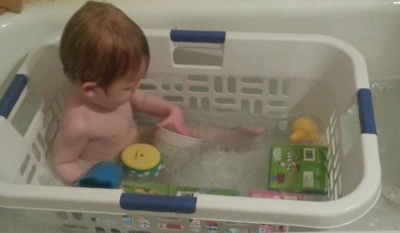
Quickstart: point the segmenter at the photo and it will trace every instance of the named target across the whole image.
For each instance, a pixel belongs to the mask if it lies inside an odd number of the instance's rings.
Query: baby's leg
[[[194,133],[196,137],[204,139],[204,144],[208,147],[215,149],[222,150],[234,150],[238,152],[248,150],[251,146],[255,138],[264,134],[266,129],[262,128],[243,128],[239,127],[233,128],[224,128],[211,125],[191,125],[190,128]],[[154,139],[154,135],[156,128],[154,125],[144,125],[140,127],[140,131],[141,137],[140,142],[145,143],[152,144]]]
[[[197,130],[199,137],[204,139],[204,143],[208,146],[212,148],[223,150],[229,150],[233,149],[235,151],[240,152],[248,150],[251,146],[255,138],[265,133],[265,128],[222,128],[211,126],[202,126]]]

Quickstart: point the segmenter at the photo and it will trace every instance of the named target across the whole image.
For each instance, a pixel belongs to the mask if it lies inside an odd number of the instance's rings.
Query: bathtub
[[[158,0],[147,1],[143,0],[125,1],[110,1],[122,9],[143,28],[166,29],[185,29],[288,33],[308,33],[329,35],[343,40],[353,46],[361,52],[367,63],[369,75],[374,93],[375,111],[379,137],[382,172],[382,188],[400,187],[397,165],[400,161],[397,155],[400,148],[395,141],[399,127],[396,123],[396,117],[400,116],[400,111],[393,107],[400,102],[400,65],[400,2],[353,0],[355,1],[280,1],[256,0],[202,1],[172,0],[168,1]],[[2,57],[0,65],[0,95],[2,95],[25,56],[31,49],[45,38],[60,31],[69,17],[84,1],[43,0],[26,2],[21,15],[6,13],[0,17],[0,49]],[[400,231],[400,205],[391,200],[386,192],[369,213],[360,219],[343,227],[332,229],[330,231]],[[23,232],[30,231],[44,232],[52,230],[38,224],[25,221],[23,211],[0,209],[0,225],[5,226],[6,232]]]

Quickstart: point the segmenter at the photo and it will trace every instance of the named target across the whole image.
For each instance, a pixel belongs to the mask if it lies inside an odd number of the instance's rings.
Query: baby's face
[[[108,89],[103,102],[102,104],[104,107],[111,108],[116,108],[127,102],[132,94],[137,88],[139,85],[139,81],[131,79],[125,78],[121,78],[114,82]]]
[[[147,69],[144,68],[144,64],[140,72],[127,72],[124,76],[119,78],[108,88],[106,94],[104,91],[101,105],[104,107],[112,109],[112,108],[116,108],[127,102],[130,98],[132,94],[138,87],[140,83],[141,78],[145,75]]]

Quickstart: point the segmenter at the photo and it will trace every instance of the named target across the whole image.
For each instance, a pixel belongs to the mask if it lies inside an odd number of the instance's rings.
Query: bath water
[[[399,152],[400,150],[400,146],[398,142],[398,133],[400,129],[400,124],[397,123],[400,116],[400,77],[396,76],[389,80],[372,82],[371,87],[373,94],[377,125],[380,159],[382,170],[382,195],[388,201],[381,205],[388,205],[384,208],[390,210],[394,208],[397,209],[395,211],[399,212],[400,198],[400,184],[398,176],[393,174],[398,174],[398,165],[400,162]],[[380,203],[377,203],[378,208]]]
[[[268,172],[269,150],[271,143],[278,143],[287,140],[287,134],[285,126],[285,121],[276,119],[258,116],[250,116],[239,113],[216,113],[194,112],[185,112],[185,116],[190,127],[198,131],[205,129],[210,129],[223,132],[228,131],[228,136],[213,141],[212,145],[205,143],[201,147],[191,148],[181,148],[162,143],[158,146],[166,166],[158,177],[148,180],[178,186],[208,188],[220,188],[237,190],[239,195],[247,196],[249,189],[265,189],[268,184]],[[152,143],[154,134],[154,125],[159,119],[143,116],[139,116],[135,119],[142,134],[145,142]],[[39,184],[44,185],[63,185],[57,179],[52,171],[49,162],[40,170],[39,180]],[[249,137],[248,135],[239,133],[244,129],[260,129],[265,130],[262,135],[255,137]],[[233,132],[232,136],[229,132]]]
[[[276,143],[282,141],[287,137],[285,129],[278,130],[278,125],[281,121],[275,119],[264,117],[249,116],[238,113],[222,113],[186,112],[185,115],[189,125],[193,129],[198,132],[203,132],[204,142],[201,146],[193,148],[181,148],[170,145],[164,143],[158,144],[158,148],[162,154],[166,167],[154,181],[178,186],[191,187],[229,189],[237,190],[239,195],[247,196],[250,189],[264,189],[268,186],[269,149],[272,142]],[[242,131],[246,129],[253,130],[264,130],[264,133],[256,137],[251,137]],[[224,136],[211,140],[206,140],[209,136],[208,131],[215,133],[215,131],[220,132]],[[148,127],[145,122],[149,123],[148,119],[141,119],[139,125],[142,129]],[[154,123],[150,121],[150,126]]]
[[[400,157],[399,155],[400,147],[399,139],[400,125],[397,120],[400,119],[400,77],[396,76],[391,79],[386,79],[375,81],[371,81],[371,86],[378,136],[379,149],[382,177],[382,189],[381,196],[371,211],[363,217],[351,224],[338,228],[337,231],[363,231],[376,232],[381,231],[400,230],[399,220],[400,212],[400,186],[399,171]]]

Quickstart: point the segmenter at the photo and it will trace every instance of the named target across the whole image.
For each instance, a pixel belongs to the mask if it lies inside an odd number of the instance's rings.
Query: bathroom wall
[[[111,1],[130,15],[142,28],[168,28],[210,30],[243,31],[282,33],[313,33],[329,35],[342,39],[359,49],[366,59],[371,79],[389,79],[400,74],[400,68],[398,62],[400,58],[400,2],[393,2],[381,0],[312,0],[298,0],[294,1],[286,0],[204,0],[200,1],[190,0],[139,0],[133,1],[125,0],[115,1]],[[21,14],[6,13],[0,17],[0,49],[2,58],[0,64],[0,83],[12,76],[15,72],[24,55],[36,44],[48,35],[61,30],[69,16],[85,1],[81,0],[57,0],[51,1],[43,0],[39,1],[30,0],[25,3]]]

